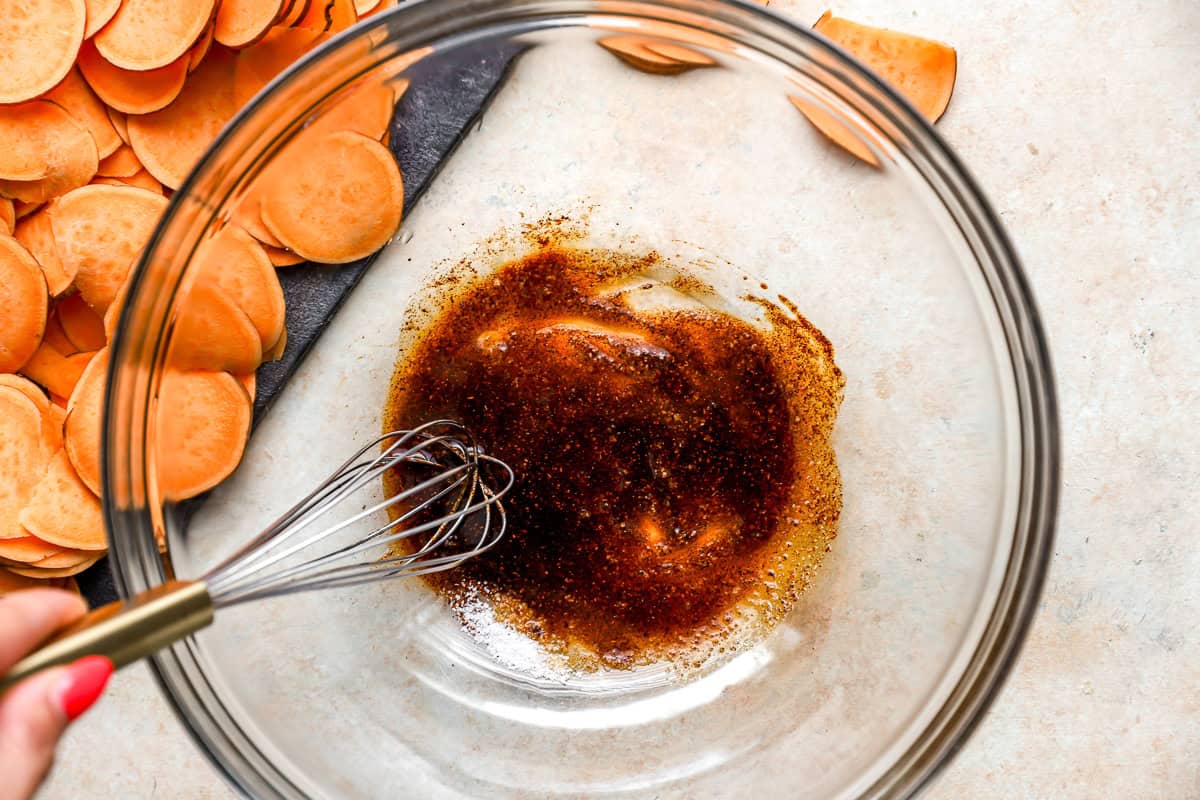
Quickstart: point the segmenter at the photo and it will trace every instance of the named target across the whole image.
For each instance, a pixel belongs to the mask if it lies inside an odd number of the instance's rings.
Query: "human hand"
[[[0,796],[0,800],[24,800],[32,796],[47,774],[53,761],[55,747],[67,724],[88,709],[101,694],[114,668],[109,659],[90,655],[70,665],[43,671],[21,682],[0,697]],[[56,589],[33,589],[0,596],[0,676],[54,632],[83,615],[87,607],[79,596]]]

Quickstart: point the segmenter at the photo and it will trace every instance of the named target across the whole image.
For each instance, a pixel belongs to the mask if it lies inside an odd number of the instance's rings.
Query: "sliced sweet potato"
[[[86,42],[80,51],[78,64],[82,75],[101,100],[110,107],[126,114],[147,114],[164,108],[177,98],[183,87],[188,73],[189,59],[187,54],[160,68],[144,71],[126,70],[111,64],[102,57],[91,42]],[[127,127],[117,129],[128,144]]]
[[[257,330],[246,314],[228,294],[213,284],[197,280],[182,299],[172,332],[168,356],[169,363],[178,369],[187,370],[197,369],[241,373],[254,371],[262,361],[262,342]]]
[[[201,34],[213,15],[215,0],[123,0],[120,8],[112,19],[93,39],[97,49],[110,63],[127,70],[144,71],[166,66],[185,54]]]
[[[249,233],[254,238],[265,246],[277,249],[283,249],[283,245],[266,227],[261,218],[261,202],[267,186],[271,180],[271,170],[269,166],[257,179],[244,199],[239,204],[233,214],[233,221]],[[282,164],[282,160],[274,163]]]
[[[14,205],[12,200],[8,198],[0,198],[0,236],[6,233],[9,235],[14,235],[17,221]]]
[[[0,237],[0,321],[0,372],[16,372],[30,359],[38,348],[42,338],[48,313],[48,300],[45,280],[37,261],[14,237]]]
[[[16,199],[12,200],[15,212],[16,218],[19,221],[35,212],[41,208],[43,204],[42,202],[33,203],[29,203]]]
[[[85,0],[87,16],[84,34],[85,39],[91,38],[114,17],[121,4],[121,0]]]
[[[310,0],[289,0],[283,9],[276,23],[276,28],[287,28],[293,26],[303,18],[307,12],[310,4]]]
[[[376,9],[380,4],[381,0],[354,0],[355,9],[358,16],[362,16],[368,14]]]
[[[272,179],[262,200],[261,218],[268,229],[289,249],[307,259],[323,263],[346,263],[369,255],[385,245],[399,228],[403,205],[403,182],[398,168],[389,150],[375,140],[357,133],[341,131],[313,139],[301,158],[293,158],[288,169]]]
[[[35,180],[45,177],[55,168],[60,139],[67,139],[65,146],[73,145],[78,136],[70,114],[55,104],[42,99],[11,106],[0,106],[0,140],[6,144],[0,151],[0,178],[14,180]]]
[[[6,567],[0,566],[0,597],[13,592],[22,591],[33,588],[44,588],[48,583],[12,573]]]
[[[936,122],[944,112],[952,95],[956,74],[956,51],[948,45],[929,39],[865,25],[834,16],[828,10],[813,26],[815,30],[845,48],[891,84],[931,122]]]
[[[77,475],[94,495],[100,496],[100,450],[102,415],[108,358],[108,350],[99,351],[82,375],[68,401],[67,415],[64,428],[64,449]]]
[[[806,118],[809,122],[830,140],[861,160],[873,166],[879,166],[879,161],[864,140],[872,137],[872,131],[859,126],[851,120],[834,116],[812,100],[798,96],[789,96],[789,100]]]
[[[40,539],[32,535],[28,535],[17,538],[0,540],[0,557],[7,559],[11,562],[19,562],[27,564],[35,563],[60,552],[61,548]]]
[[[287,343],[287,330],[285,326],[279,338],[273,347],[268,351],[264,353],[263,360],[265,362],[277,360],[281,358],[285,351]]]
[[[47,459],[62,448],[62,430],[64,415],[61,409],[56,408],[39,387],[24,377],[14,374],[0,373],[0,386],[14,389],[33,402],[40,415],[42,425],[41,438],[42,446],[41,451],[42,457]]]
[[[192,72],[199,67],[205,57],[208,53],[214,40],[214,30],[215,26],[214,22],[210,22],[189,50],[188,55],[188,65],[187,72]]]
[[[303,28],[274,28],[265,35],[262,40],[238,53],[234,70],[234,102],[239,107],[244,105],[277,75],[322,41],[324,37],[318,32]]]
[[[80,351],[67,337],[60,324],[57,317],[57,309],[49,313],[41,346],[48,346],[62,355],[70,355]]]
[[[235,376],[245,391],[252,404],[256,394],[256,373],[248,373]]]
[[[8,566],[7,570],[18,575],[41,580],[56,580],[79,574],[94,565],[104,554],[95,554],[95,556],[74,566],[60,569],[51,569],[43,568],[38,565],[29,565],[25,567]]]
[[[236,112],[233,91],[234,56],[226,49],[219,47],[212,49],[200,67],[190,74],[180,95],[167,107],[153,113],[128,118],[128,126],[132,147],[145,168],[161,183],[173,189],[178,187],[220,130]]]
[[[159,194],[163,194],[163,186],[146,170],[142,169],[132,175],[124,177],[96,177],[91,183],[118,186],[131,186],[143,189]]]
[[[311,0],[304,15],[293,24],[297,27],[305,28],[319,32],[329,31],[333,21],[333,12],[334,0]]]
[[[89,185],[62,196],[50,209],[50,216],[59,255],[68,271],[76,270],[75,283],[84,299],[97,313],[103,314],[115,296],[130,268],[148,241],[167,203],[164,197],[139,188],[123,186]]]
[[[107,105],[106,108],[110,121],[123,143],[128,144],[127,118],[126,113]]]
[[[64,396],[70,396],[94,353],[76,353],[65,356],[44,341],[21,368],[21,373],[44,387],[53,394]]]
[[[67,290],[72,284],[75,277],[74,264],[68,269],[59,256],[47,207],[43,208],[18,221],[14,234],[17,240],[34,256],[41,268],[50,295],[57,297]]]
[[[238,226],[225,227],[202,247],[197,257],[197,281],[210,281],[235,302],[250,320],[259,334],[263,351],[270,350],[282,333],[285,317],[284,296],[273,266],[260,244]]]
[[[142,166],[130,146],[122,145],[115,152],[100,162],[97,171],[97,176],[110,177],[128,177],[142,170]]]
[[[596,42],[627,65],[644,72],[659,75],[677,75],[699,66],[657,52],[649,46],[654,40],[647,37],[630,35],[614,35],[601,38]]]
[[[103,159],[113,153],[122,144],[122,140],[113,126],[106,107],[95,94],[77,69],[72,69],[60,83],[44,96],[44,99],[54,102],[63,108],[91,134],[96,145],[99,158]]]
[[[354,25],[357,20],[357,14],[355,9],[354,0],[333,0],[329,13],[330,22],[327,30],[333,33],[340,32]]]
[[[62,107],[45,100],[38,100],[12,107],[0,107],[0,140],[6,144],[0,152],[12,150],[12,155],[0,157],[9,159],[10,164],[2,170],[8,174],[16,174],[19,165],[29,169],[38,164],[41,175],[33,179],[0,178],[0,195],[30,203],[43,203],[64,192],[86,183],[95,173],[99,160],[96,143],[89,132]]]
[[[79,550],[67,548],[61,548],[58,552],[28,566],[40,569],[55,569],[72,568],[87,562],[95,562],[97,554],[93,551]]]
[[[193,497],[215,486],[231,474],[241,460],[251,421],[251,404],[247,394],[236,378],[225,372],[185,371],[169,369],[164,373],[159,388],[155,455],[159,489],[164,500],[177,501]]]
[[[0,17],[0,104],[19,103],[41,95],[59,83],[71,68],[84,37],[86,22],[85,0],[39,0],[35,2],[7,3]]]
[[[219,42],[231,48],[239,48],[246,47],[264,36],[276,20],[282,10],[283,0],[221,0],[215,17],[214,38]]]
[[[371,81],[355,89],[343,97],[322,114],[297,136],[296,147],[303,147],[304,143],[300,139],[320,136],[337,131],[351,131],[379,141],[387,131],[395,109],[396,97],[393,87],[386,83],[378,81]],[[286,160],[281,155],[280,164]]]
[[[48,463],[44,473],[18,517],[20,524],[33,535],[47,543],[63,548],[91,551],[106,549],[107,543],[100,502],[80,479],[72,466],[65,450],[60,450]]]
[[[96,351],[108,344],[102,318],[84,301],[81,295],[75,294],[64,299],[56,305],[56,316],[66,337],[74,346],[74,352]]]
[[[358,17],[361,19],[377,14],[397,6],[398,0],[381,0],[373,8],[367,11],[359,11]]]
[[[33,402],[16,389],[0,385],[0,539],[22,538],[26,533],[19,523],[18,515],[25,506],[44,470],[46,456],[42,448],[42,417]]]
[[[298,255],[285,249],[272,246],[264,243],[262,246],[264,251],[273,265],[277,267],[282,267],[305,263],[305,259]]]

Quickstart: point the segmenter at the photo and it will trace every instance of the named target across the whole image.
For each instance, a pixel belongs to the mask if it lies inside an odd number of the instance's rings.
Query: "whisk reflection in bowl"
[[[349,586],[391,578],[416,576],[449,569],[493,547],[504,535],[507,522],[501,499],[512,487],[515,475],[506,464],[481,452],[467,428],[456,422],[440,419],[412,429],[386,433],[361,448],[318,487],[247,544],[196,580],[172,580],[135,597],[96,609],[16,665],[0,681],[0,693],[34,672],[95,654],[109,657],[117,668],[144,657],[212,623],[214,610],[255,600],[299,592]],[[403,470],[404,489],[335,521],[319,524],[365,488],[373,485],[389,470]],[[390,511],[388,522],[376,525],[379,515]]]

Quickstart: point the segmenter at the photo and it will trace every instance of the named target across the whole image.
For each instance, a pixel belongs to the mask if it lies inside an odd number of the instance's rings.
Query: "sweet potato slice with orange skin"
[[[78,477],[65,451],[61,450],[50,459],[41,478],[18,518],[21,525],[33,535],[45,542],[63,548],[91,551],[104,550],[107,546],[100,502],[97,498]]]
[[[233,91],[234,56],[223,47],[214,47],[199,68],[189,75],[182,92],[168,107],[154,113],[130,117],[128,123],[131,145],[145,168],[165,186],[176,190],[220,130],[236,113]]]
[[[120,7],[122,0],[85,0],[87,16],[84,34],[84,39],[90,39],[113,18]]]
[[[187,291],[182,299],[172,330],[168,360],[173,367],[184,370],[205,370],[241,373],[254,371],[262,361],[262,341],[253,323],[230,295],[211,283],[197,280]]]
[[[283,245],[266,227],[261,218],[261,204],[262,198],[271,180],[270,166],[259,177],[248,193],[235,210],[232,216],[233,222],[244,229],[254,238],[266,247],[283,250]]]
[[[66,336],[57,318],[57,310],[51,312],[48,317],[41,347],[48,346],[62,355],[70,355],[80,351],[75,346]]]
[[[77,475],[94,495],[100,496],[100,446],[103,404],[109,351],[105,349],[96,354],[78,382],[68,401],[67,415],[64,427],[64,449]]]
[[[284,296],[273,266],[260,244],[238,226],[226,226],[202,247],[197,257],[197,281],[210,281],[231,298],[247,316],[259,334],[263,351],[269,350],[279,338],[284,327],[285,315]]]
[[[395,108],[396,94],[392,86],[380,81],[373,81],[356,88],[341,98],[297,136],[295,149],[305,146],[300,138],[313,138],[337,131],[351,131],[379,141],[388,130]],[[278,162],[284,163],[285,158],[282,154]]]
[[[317,32],[303,28],[275,28],[268,32],[260,41],[238,53],[234,70],[234,100],[237,106],[243,106],[276,76],[303,55],[323,41],[324,37]]]
[[[47,208],[43,208],[20,220],[17,224],[14,236],[36,259],[42,270],[49,294],[56,297],[65,292],[73,284],[75,272],[68,269],[59,256]]]
[[[106,109],[111,123],[119,136],[124,143],[128,144],[127,118],[125,113],[110,106],[106,105]]]
[[[28,535],[18,538],[0,540],[0,557],[16,562],[21,562],[27,564],[35,563],[60,552],[61,548],[55,545],[42,540],[33,535]]]
[[[167,369],[163,375],[159,389],[155,449],[159,491],[165,500],[178,501],[193,497],[215,486],[231,474],[240,462],[250,427],[252,406],[246,391],[234,376],[224,372],[186,371]]]
[[[283,267],[306,263],[304,258],[292,252],[285,249],[272,246],[264,243],[262,246],[264,251],[273,265],[277,267]]]
[[[287,170],[273,177],[262,200],[261,218],[266,226],[287,248],[309,260],[325,263],[346,263],[369,255],[383,246],[399,229],[403,204],[403,181],[390,151],[377,141],[353,132],[342,131],[313,139],[301,158],[294,159]]]
[[[0,372],[16,372],[33,356],[40,344],[48,315],[48,298],[45,279],[36,260],[14,237],[0,237],[0,321]]]
[[[245,391],[252,404],[256,395],[256,373],[248,373],[235,376]]]
[[[362,16],[370,13],[376,9],[380,4],[381,0],[354,0],[355,9],[358,16]]]
[[[41,581],[23,576],[19,576],[11,572],[6,567],[0,567],[0,597],[13,592],[22,591],[33,588],[43,588],[49,585],[54,585],[54,580]]]
[[[18,106],[0,109],[0,141],[4,141],[10,158],[28,166],[39,159],[43,166],[42,175],[34,179],[0,179],[0,196],[18,199],[28,203],[43,203],[60,194],[87,183],[95,173],[99,160],[96,143],[91,134],[62,107],[45,100],[38,100]],[[17,168],[13,163],[3,171],[13,175]]]
[[[143,169],[131,147],[124,144],[113,153],[99,163],[97,170],[97,176],[104,177],[130,177]]]
[[[11,199],[7,198],[0,198],[0,235],[6,233],[9,235],[14,235],[17,221],[16,217],[15,208]]]
[[[291,4],[281,15],[279,21],[275,24],[280,28],[286,28],[294,26],[306,16],[312,0],[292,0]]]
[[[29,203],[16,199],[12,200],[15,212],[16,218],[19,221],[39,210],[44,204],[40,202],[36,203]]]
[[[164,66],[183,56],[196,41],[213,15],[215,0],[123,0],[120,8],[110,22],[93,39],[97,49],[110,63],[127,70],[144,71]]]
[[[282,0],[221,0],[215,17],[214,38],[222,44],[235,49],[248,46],[263,37],[274,23],[282,9]]]
[[[956,78],[956,51],[948,45],[917,36],[864,25],[834,16],[829,10],[812,26],[815,30],[846,49],[882,77],[907,99],[932,123],[942,116],[951,98]]]
[[[0,151],[0,179],[28,181],[42,179],[58,166],[58,150],[72,146],[79,135],[71,124],[75,121],[63,107],[45,100],[36,100],[12,106],[0,106],[0,139],[5,145]]]
[[[651,46],[656,41],[647,37],[628,35],[615,35],[601,38],[596,42],[602,47],[607,50],[623,62],[640,71],[657,75],[677,75],[703,65],[696,63],[690,63],[656,51]]]
[[[99,158],[104,159],[115,151],[122,144],[122,140],[115,129],[107,112],[107,107],[96,95],[77,69],[72,69],[58,85],[44,96],[44,99],[51,101],[62,107],[91,134],[96,145]]]
[[[105,104],[125,114],[145,114],[160,110],[176,99],[182,90],[188,73],[189,60],[186,54],[167,65],[153,70],[141,71],[125,70],[108,63],[89,41],[80,49],[79,68],[86,81]],[[118,127],[118,132],[128,144],[127,122],[124,131]]]
[[[90,185],[75,190],[58,199],[49,210],[58,252],[67,270],[75,270],[75,284],[86,302],[101,316],[112,301],[131,267],[148,241],[167,203],[164,197],[139,188],[124,186]]]
[[[76,353],[65,356],[44,341],[21,369],[21,373],[44,387],[52,393],[62,396],[70,396],[94,353]]]
[[[59,83],[71,68],[84,37],[86,22],[85,0],[27,0],[21,3],[5,5],[5,12],[0,18],[0,104],[19,103],[41,95]]]
[[[188,55],[188,64],[187,71],[190,73],[200,66],[210,49],[214,40],[214,23],[211,21],[189,50]]]
[[[41,452],[44,458],[48,459],[62,448],[62,432],[65,413],[62,409],[55,407],[48,397],[37,385],[20,375],[0,373],[0,386],[14,389],[33,402],[41,417],[42,427],[42,447]]]
[[[263,360],[264,362],[277,360],[282,357],[285,351],[287,343],[287,330],[285,325],[280,337],[273,347],[268,351],[264,353]]]
[[[43,472],[47,456],[43,451],[42,418],[36,405],[17,389],[0,385],[0,539],[20,538],[27,535],[18,522],[19,513],[25,506]]]
[[[30,565],[26,567],[7,566],[9,571],[18,575],[31,578],[47,580],[55,580],[65,578],[79,574],[92,566],[104,555],[99,553],[93,557],[75,566],[61,569],[44,569],[37,565]]]
[[[56,305],[55,314],[66,337],[74,346],[74,352],[96,351],[108,344],[102,318],[86,303],[80,295],[76,294],[62,300]]]
[[[323,33],[329,30],[333,22],[332,16],[334,0],[311,0],[304,15],[294,23],[295,27],[305,28]]]
[[[340,32],[354,25],[358,19],[353,0],[333,0],[329,13],[330,21],[328,31],[332,33]]]
[[[29,565],[31,567],[41,569],[58,569],[75,567],[86,562],[95,562],[97,554],[95,551],[78,550],[67,548],[61,548],[57,553],[53,555]]]
[[[163,186],[150,173],[143,169],[130,176],[124,177],[96,177],[91,183],[96,184],[116,186],[130,186],[147,190],[159,194],[163,194]]]
[[[832,141],[867,164],[878,167],[880,162],[862,139],[870,135],[870,131],[862,130],[859,134],[854,133],[848,121],[836,117],[814,102],[799,96],[789,96],[789,100],[806,118],[814,127]]]

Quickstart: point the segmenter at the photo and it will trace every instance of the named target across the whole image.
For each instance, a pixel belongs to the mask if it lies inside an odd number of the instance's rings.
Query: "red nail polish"
[[[75,720],[92,706],[102,693],[114,669],[112,662],[106,657],[94,655],[79,659],[68,667],[68,674],[60,691],[60,702],[63,710],[69,720]]]

